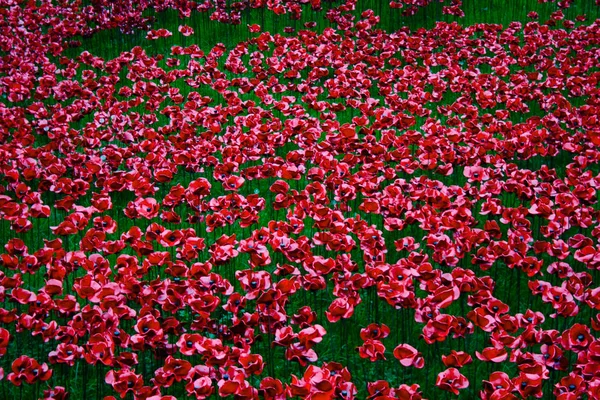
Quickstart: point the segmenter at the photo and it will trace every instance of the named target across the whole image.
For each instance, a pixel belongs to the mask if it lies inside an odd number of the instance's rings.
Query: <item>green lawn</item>
[[[328,323],[325,312],[333,299],[334,282],[330,274],[327,290],[309,293],[299,291],[285,309],[291,317],[301,306],[310,305],[317,314],[317,322],[327,330],[322,342],[314,346],[319,358],[316,364],[334,361],[347,366],[359,391],[356,398],[366,398],[366,383],[382,379],[396,387],[403,383],[418,383],[427,399],[443,399],[455,397],[434,387],[437,374],[445,369],[440,356],[453,350],[465,350],[475,361],[460,370],[470,381],[470,387],[461,391],[460,398],[467,399],[477,398],[483,380],[494,370],[503,370],[512,377],[517,374],[516,364],[507,361],[499,364],[479,361],[474,353],[490,345],[489,335],[476,328],[474,335],[428,345],[420,337],[423,325],[414,321],[415,310],[395,309],[378,298],[374,287],[361,291],[362,302],[356,307],[353,317],[334,324]],[[317,33],[333,25],[325,18],[325,11],[315,12],[306,7],[301,20],[293,20],[287,15],[277,16],[263,9],[244,11],[241,25],[228,25],[209,20],[208,14],[193,13],[189,19],[181,20],[175,11],[147,14],[155,16],[154,29],[167,28],[173,36],[152,41],[145,38],[146,32],[124,35],[117,30],[103,31],[89,38],[80,38],[82,46],[66,50],[65,57],[76,58],[84,50],[107,61],[139,45],[150,56],[165,55],[156,65],[166,70],[185,68],[190,57],[180,55],[181,67],[169,68],[166,63],[172,47],[196,44],[207,53],[216,44],[223,43],[227,50],[257,35],[249,33],[246,24],[259,24],[267,32],[283,34],[283,28],[289,26],[301,31],[305,22],[315,21]],[[442,15],[442,4],[434,2],[411,17],[404,17],[399,10],[390,10],[385,1],[367,0],[358,2],[357,18],[364,10],[371,9],[382,18],[377,28],[389,33],[408,27],[413,32],[434,27],[437,21],[454,22],[466,26],[484,23],[499,24],[506,28],[513,21],[528,22],[527,13],[535,9],[543,23],[558,7],[553,3],[540,4],[534,0],[464,0],[465,18]],[[531,279],[518,270],[509,268],[502,262],[496,262],[490,270],[484,271],[472,266],[470,255],[461,259],[457,267],[471,269],[479,277],[491,276],[496,284],[493,295],[510,306],[511,315],[531,309],[543,312],[547,316],[542,328],[562,330],[576,322],[588,324],[593,311],[583,304],[578,317],[549,319],[553,309],[538,296],[533,297],[527,285]],[[182,224],[162,223],[168,229],[194,228],[198,236],[206,237],[207,249],[198,256],[201,261],[209,258],[208,247],[223,235],[235,234],[238,240],[246,238],[255,230],[273,220],[286,220],[285,211],[270,208],[275,198],[269,188],[278,178],[270,178],[258,181],[247,181],[238,192],[245,196],[257,194],[266,200],[266,207],[260,214],[258,223],[242,229],[237,223],[207,233],[206,223],[190,223],[185,220],[192,210],[183,204],[173,210],[182,217]],[[72,399],[99,399],[116,393],[103,381],[109,367],[88,365],[80,359],[74,366],[52,365],[54,373],[48,384],[66,386]],[[274,376],[289,384],[291,374],[301,376],[306,369],[294,362],[285,361],[284,348],[271,346],[272,334],[263,334],[252,348],[263,356],[266,366],[262,375],[251,378],[250,383],[257,387],[265,376]],[[413,237],[418,241],[428,234],[415,222],[401,231],[384,230],[382,215],[358,211],[363,198],[360,194],[348,204],[352,211],[344,214],[347,219],[357,214],[381,230],[388,252],[386,262],[391,264],[408,256],[407,252],[395,252],[394,242],[403,237]],[[47,363],[47,354],[56,348],[54,339],[44,343],[41,337],[15,331],[15,325],[6,325],[14,337],[0,363],[7,375],[10,370],[10,363],[19,355],[25,354]],[[32,249],[41,249],[44,239],[54,239],[50,227],[58,225],[68,213],[53,207],[50,219],[34,219],[34,229],[24,233],[15,233],[6,219],[0,222],[1,242],[3,246],[11,238],[20,238]],[[391,328],[391,335],[382,341],[386,346],[385,361],[371,362],[358,356],[357,347],[361,345],[360,329],[371,323],[384,323]],[[118,232],[107,237],[112,241],[134,225],[144,229],[154,221],[128,219],[122,211],[136,198],[134,192],[112,192],[113,208],[104,213],[118,222]],[[207,177],[212,183],[211,199],[226,194],[221,184],[213,179],[211,166],[198,173],[181,167],[170,182],[160,184],[154,198],[161,199],[177,184],[187,187],[190,182],[201,177]],[[558,156],[508,160],[521,168],[536,171],[543,165],[553,166],[561,177],[574,156],[573,152],[561,151]],[[392,353],[399,343],[409,343],[423,353],[426,363],[423,369],[402,367]],[[0,382],[0,398],[33,399],[41,396],[46,384],[24,385],[16,389],[5,379]],[[444,176],[433,171],[417,170],[414,174],[398,173],[397,178],[410,180],[422,175],[449,185],[465,186],[467,180],[462,173],[464,167],[456,164],[453,175]],[[600,8],[588,0],[577,0],[565,13],[565,19],[572,19],[581,14],[587,14],[586,25],[600,16]],[[248,255],[242,254],[233,261],[212,270],[232,282],[237,291],[241,288],[234,271],[247,268]],[[225,99],[206,84],[195,89],[180,79],[170,85],[186,97],[194,91],[213,98],[213,105],[226,105]],[[148,351],[138,352],[139,364],[136,369],[148,383],[162,363]],[[44,284],[43,267],[37,274],[23,276],[24,287],[35,292]],[[544,398],[552,398],[552,388],[568,371],[553,371],[543,384]],[[447,91],[441,103],[430,103],[433,118],[448,119],[438,113],[438,106],[453,104],[461,94]],[[509,119],[516,125],[533,116],[546,114],[537,104],[531,104],[531,113],[511,113]],[[444,312],[465,317],[468,311],[467,296],[463,295]],[[505,192],[499,197],[506,206],[514,208],[530,205],[513,193]],[[488,219],[500,220],[499,216],[479,215],[483,203],[480,199],[471,209],[480,229]],[[85,230],[63,239],[66,251],[77,251]],[[544,277],[538,277],[559,286],[562,280],[545,273],[546,266],[557,259],[542,254]],[[361,114],[358,109],[348,107],[347,111],[339,112],[336,119],[342,124]],[[545,240],[538,229],[547,222],[537,217],[530,218],[534,240]],[[71,128],[81,133],[94,118],[94,113],[70,124]],[[272,263],[265,269],[273,273],[277,264],[289,263],[281,253],[271,252]],[[178,383],[162,392],[182,399],[185,395],[184,384]],[[596,219],[588,229],[572,228],[563,235],[564,240],[579,232],[589,237],[597,223]],[[299,147],[289,142],[274,151],[282,158]],[[301,190],[311,182],[304,177],[288,181],[292,189]],[[230,323],[231,314],[219,308],[212,315],[224,324]],[[311,239],[318,230],[308,218],[302,234]],[[144,279],[167,278],[165,270],[154,267]],[[119,75],[118,88],[133,86],[124,68]],[[196,33],[186,38],[177,31],[180,24],[190,25]],[[313,254],[335,258],[336,253],[315,245]],[[158,113],[154,129],[169,124],[171,118]],[[178,312],[177,318],[187,324],[194,318],[190,310]],[[42,196],[44,203],[51,205],[61,197],[46,191]],[[363,272],[362,251],[355,249],[350,254]],[[92,192],[98,190],[92,186],[92,190],[76,202],[80,205],[90,206]],[[566,260],[578,272],[587,269],[570,255]],[[66,279],[69,285],[87,272],[80,269]],[[120,326],[133,334],[133,320],[122,320]],[[51,140],[38,134],[35,146],[47,146]],[[126,146],[121,140],[105,141],[102,146]],[[142,104],[129,111],[142,114],[155,112],[145,110]],[[72,319],[52,314],[60,326]],[[175,247],[157,248],[168,252],[174,261],[176,255]],[[585,105],[586,98],[572,98],[572,105]],[[383,102],[385,98],[375,88],[371,92],[373,97]],[[201,364],[200,356],[182,357],[195,364]],[[426,118],[417,117],[416,129],[419,133]],[[433,262],[434,268],[449,272],[453,269]],[[596,163],[587,167],[595,176],[600,171]],[[243,100],[260,100],[251,93],[241,96]],[[241,169],[257,165],[261,161],[247,161]],[[228,79],[244,76],[223,70]],[[416,295],[424,298],[428,293],[417,286]],[[424,253],[433,256],[433,250],[421,243]],[[598,271],[589,271],[595,283],[600,278]],[[288,119],[283,113],[275,111],[273,118]],[[320,113],[309,109],[308,115],[318,119]],[[108,257],[112,266],[116,264],[117,254]],[[27,306],[17,305],[17,312],[26,312]],[[88,66],[78,67],[78,79]],[[160,108],[175,104],[170,100],[165,100]],[[505,236],[509,226],[499,223]],[[123,161],[117,170],[129,170]],[[130,247],[121,253],[136,255]],[[4,308],[9,309],[15,304],[4,301]],[[225,57],[221,57],[219,67],[224,68]],[[57,157],[66,156],[54,148]],[[130,306],[139,310],[139,306],[131,301]],[[274,95],[277,100],[288,93]],[[256,306],[250,301],[248,312]],[[437,47],[435,51],[443,53],[445,49]],[[538,345],[528,351],[539,351]],[[74,100],[65,100],[63,107]],[[231,117],[225,125],[234,123]]]

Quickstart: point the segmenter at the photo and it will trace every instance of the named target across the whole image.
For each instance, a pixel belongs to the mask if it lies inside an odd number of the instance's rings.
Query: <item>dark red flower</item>
[[[569,329],[562,333],[561,342],[564,349],[569,350],[579,351],[587,348],[594,339],[591,335],[589,327],[581,324],[576,323]]]
[[[384,339],[389,335],[390,331],[389,327],[384,324],[379,325],[377,324],[371,324],[361,330],[360,333],[361,340],[365,341],[369,339]]]
[[[24,381],[28,384],[32,384],[38,381],[47,381],[52,375],[52,370],[49,369],[46,363],[40,365],[36,360],[27,356],[21,356],[14,360],[11,366],[12,371],[7,377],[10,382],[16,386],[20,386]]]

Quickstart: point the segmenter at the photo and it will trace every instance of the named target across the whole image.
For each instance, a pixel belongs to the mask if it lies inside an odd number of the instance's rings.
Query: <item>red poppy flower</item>
[[[154,384],[164,387],[170,387],[175,382],[179,382],[186,378],[192,367],[188,361],[174,358],[172,356],[168,356],[163,367],[156,370],[155,373]]]
[[[462,351],[458,351],[452,350],[449,355],[442,355],[442,361],[445,366],[448,367],[460,368],[471,363],[472,363],[472,358],[469,354]]]
[[[194,34],[194,29],[189,26],[185,25],[181,25],[178,27],[178,31],[184,36],[189,36],[193,34]]]
[[[266,377],[261,381],[260,385],[259,394],[265,398],[265,400],[283,400],[287,398],[285,392],[284,388],[281,382],[277,379],[270,377]]]
[[[255,354],[244,353],[239,356],[239,361],[244,370],[247,375],[259,375],[262,373],[264,366],[262,356]]]
[[[154,198],[140,198],[129,204],[126,211],[126,215],[130,217],[135,218],[139,216],[149,219],[155,218],[158,215],[160,206]]]
[[[317,325],[307,327],[303,329],[298,333],[297,337],[301,345],[308,349],[314,346],[314,344],[321,342],[323,337],[326,333],[326,331],[321,325],[315,324]]]
[[[557,399],[575,399],[585,392],[586,385],[583,377],[578,375],[574,373],[569,374],[569,375],[562,378],[559,383],[556,384],[553,392]]]
[[[245,181],[243,177],[231,175],[224,180],[223,185],[224,189],[234,191],[236,191],[242,186]]]
[[[336,298],[331,304],[326,312],[326,315],[329,322],[333,323],[338,321],[342,318],[348,319],[353,315],[354,309],[354,304],[355,300],[343,298]]]
[[[516,389],[521,396],[525,398],[531,396],[538,398],[543,397],[542,386],[542,376],[535,374],[529,374],[521,372],[517,378],[513,380],[514,385]]]
[[[273,344],[282,346],[287,347],[292,344],[297,337],[297,334],[293,330],[291,326],[285,326],[276,330],[275,334],[275,338]]]
[[[58,400],[66,400],[69,398],[69,394],[64,387],[60,386],[55,386],[55,387],[44,390],[44,400],[51,400],[49,399]]]
[[[286,358],[291,361],[292,360],[296,360],[302,366],[306,366],[308,362],[314,362],[318,360],[318,356],[316,352],[312,349],[307,349],[297,342],[287,347],[286,352]]]
[[[489,380],[483,380],[483,389],[480,393],[480,397],[483,399],[498,399],[502,398],[513,399],[517,399],[512,393],[514,389],[513,383],[507,374],[499,371],[496,371],[490,374]]]
[[[237,271],[236,276],[242,287],[247,293],[245,296],[247,300],[252,300],[258,297],[260,293],[262,293],[271,287],[271,278],[269,273],[265,271],[258,271],[247,270],[243,271]]]
[[[379,380],[374,382],[369,382],[367,385],[369,396],[367,397],[368,399],[381,398],[387,398],[384,396],[389,396],[392,390],[388,381],[383,380]]]
[[[163,340],[164,336],[164,332],[159,321],[151,314],[148,314],[139,319],[134,327],[134,329],[137,333],[131,337],[132,343],[135,345],[142,346],[145,344],[152,345]]]
[[[21,356],[14,360],[11,366],[12,371],[7,377],[10,382],[16,386],[20,386],[24,380],[28,384],[32,384],[38,381],[47,381],[52,375],[52,370],[49,369],[46,363],[40,365],[36,360],[27,356]]]
[[[498,363],[505,361],[508,357],[507,351],[503,348],[486,347],[482,352],[476,351],[477,358],[483,361],[489,361],[493,362]]]
[[[384,355],[385,351],[385,347],[381,341],[374,339],[367,339],[362,346],[358,347],[359,354],[361,358],[368,358],[372,362],[379,360],[384,360],[386,359]]]
[[[172,33],[166,29],[162,28],[161,29],[155,30],[154,29],[149,31],[146,36],[146,39],[153,40],[155,40],[161,38],[165,38],[173,35],[172,34]]]
[[[455,368],[450,368],[446,370],[439,373],[436,380],[436,386],[443,390],[449,391],[458,396],[459,390],[469,387],[469,381]]]
[[[109,370],[105,377],[105,382],[113,387],[113,388],[123,399],[129,393],[135,393],[143,387],[143,379],[141,375],[137,375],[129,369],[122,369],[120,370]]]
[[[186,390],[189,395],[192,395],[201,400],[209,398],[214,392],[214,389],[212,385],[212,382],[209,376],[200,376],[186,384]]]
[[[6,353],[11,337],[9,331],[3,328],[0,328],[0,356],[4,356]]]
[[[70,366],[74,365],[76,360],[82,357],[83,353],[83,348],[73,344],[68,344],[62,343],[58,345],[56,351],[49,352],[48,358],[51,363],[64,363]]]
[[[589,327],[581,324],[576,323],[569,329],[564,332],[561,337],[561,343],[564,349],[571,350],[579,351],[587,348],[594,339],[591,335]]]
[[[252,33],[258,33],[262,30],[261,29],[260,25],[256,24],[254,24],[248,25],[248,30]]]
[[[397,358],[403,366],[407,367],[412,366],[419,369],[424,367],[425,361],[421,353],[417,351],[418,350],[408,344],[400,344],[395,348],[393,353],[395,358]]]
[[[379,325],[377,324],[371,324],[361,330],[360,333],[361,340],[365,341],[369,339],[384,339],[389,335],[390,331],[389,327],[384,324]]]
[[[395,389],[389,394],[395,396],[395,398],[413,400],[422,400],[422,392],[419,391],[420,386],[417,384],[408,385],[406,384],[402,384],[397,388]]]

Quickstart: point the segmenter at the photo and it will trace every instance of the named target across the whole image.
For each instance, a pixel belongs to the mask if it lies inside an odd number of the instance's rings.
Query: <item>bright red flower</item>
[[[446,356],[447,355],[442,355],[442,361],[446,367],[460,368],[473,362],[472,358],[469,354],[462,351],[458,351],[452,350],[450,354]]]
[[[591,335],[589,327],[581,324],[574,324],[572,327],[564,332],[561,337],[561,342],[564,349],[569,350],[580,351],[586,348],[590,345],[594,339]]]
[[[477,358],[483,361],[488,361],[498,363],[505,361],[508,357],[507,351],[503,348],[486,347],[482,352],[476,351]]]
[[[184,36],[189,36],[193,34],[194,34],[194,29],[189,26],[185,25],[181,25],[178,27],[178,31]]]
[[[3,328],[0,328],[0,356],[4,356],[6,354],[7,350],[11,337],[9,331]]]
[[[424,367],[425,361],[421,353],[415,348],[408,344],[400,344],[393,350],[394,357],[398,359],[402,365],[406,367],[413,366],[420,369]]]
[[[372,362],[379,360],[384,360],[386,359],[384,355],[385,351],[385,347],[381,341],[374,339],[367,339],[362,346],[358,347],[359,354],[361,358],[368,358]]]
[[[482,399],[497,400],[506,398],[511,400],[517,398],[512,393],[514,389],[513,383],[508,375],[503,372],[497,371],[490,374],[489,380],[483,380],[483,388],[479,395]]]
[[[149,219],[155,218],[159,212],[160,206],[154,198],[140,198],[129,204],[127,208],[126,213],[129,217],[136,218],[140,216]]]
[[[328,321],[332,323],[336,322],[343,318],[345,319],[349,318],[353,315],[354,311],[354,300],[345,298],[336,298],[331,304],[328,309],[326,313]]]
[[[449,391],[458,396],[459,390],[469,387],[469,381],[455,368],[450,368],[446,370],[439,373],[436,380],[436,386],[443,390]]]
[[[113,387],[113,388],[123,399],[129,393],[135,393],[143,387],[143,379],[141,375],[138,375],[128,369],[122,369],[120,370],[109,370],[105,377],[105,382]]]
[[[64,387],[60,386],[55,386],[55,387],[44,390],[44,400],[66,400],[69,398],[69,394]]]

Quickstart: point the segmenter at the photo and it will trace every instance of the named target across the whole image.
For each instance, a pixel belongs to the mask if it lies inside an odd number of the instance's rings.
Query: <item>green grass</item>
[[[348,366],[359,391],[357,398],[366,397],[366,382],[385,379],[392,385],[419,383],[426,398],[443,399],[453,397],[434,388],[435,376],[444,369],[440,356],[453,349],[466,351],[474,357],[474,363],[464,368],[461,372],[471,380],[471,386],[461,392],[461,398],[475,398],[483,380],[494,370],[505,370],[511,377],[516,374],[516,365],[506,362],[495,366],[475,359],[475,352],[489,345],[488,335],[477,330],[475,335],[427,346],[419,336],[423,325],[414,322],[414,311],[406,309],[396,310],[379,300],[373,287],[361,293],[362,303],[356,307],[353,318],[334,324],[327,323],[325,312],[332,299],[333,282],[329,282],[326,290],[317,294],[307,293],[296,296],[285,310],[292,316],[299,307],[308,304],[317,312],[319,322],[329,332],[315,348],[319,356],[318,363],[336,361]],[[124,35],[115,30],[101,32],[90,38],[81,38],[82,47],[67,50],[65,55],[74,59],[83,49],[108,60],[139,45],[150,55],[168,55],[172,46],[197,44],[206,52],[219,42],[229,49],[239,42],[251,38],[245,24],[259,23],[266,32],[282,32],[287,25],[301,30],[304,22],[315,21],[319,32],[332,25],[324,18],[325,13],[306,10],[298,22],[287,16],[277,17],[263,9],[244,12],[242,25],[236,26],[226,25],[208,20],[208,14],[195,13],[187,20],[180,20],[175,12],[167,11],[156,14],[155,29],[166,28],[174,33],[170,38],[151,41],[145,39],[145,32]],[[461,24],[492,23],[506,27],[512,21],[527,21],[526,14],[533,9],[539,12],[541,22],[557,9],[554,3],[540,4],[533,0],[487,1],[464,0],[465,19],[458,19],[441,13],[441,5],[436,2],[411,17],[403,17],[399,11],[389,9],[386,1],[360,1],[356,15],[367,9],[373,9],[382,18],[378,28],[391,32],[407,26],[411,29],[432,28],[437,21],[457,22]],[[527,277],[498,261],[489,271],[474,270],[478,277],[492,276],[497,284],[493,295],[508,304],[513,315],[529,308],[542,311],[547,316],[553,311],[537,297],[532,298],[527,286]],[[66,386],[71,394],[71,399],[100,398],[113,392],[103,381],[108,367],[92,367],[80,360],[73,368],[53,366],[54,374],[48,384]],[[180,226],[162,224],[169,229],[194,228],[199,236],[206,236],[208,246],[224,234],[245,238],[253,230],[265,225],[272,219],[285,219],[284,212],[267,209],[261,213],[258,225],[243,229],[230,225],[207,234],[205,223],[190,224],[185,221],[189,208],[180,206],[175,209],[184,221]],[[373,363],[360,358],[356,349],[362,342],[359,336],[360,329],[373,322],[387,324],[393,332],[385,341],[387,361]],[[49,228],[58,225],[68,213],[53,208],[50,220],[34,220],[34,230],[21,234],[11,231],[7,221],[1,221],[2,245],[13,237],[22,238],[31,249],[41,249],[44,239],[54,238]],[[273,374],[287,384],[291,373],[301,377],[304,369],[295,363],[284,361],[284,350],[280,348],[270,349],[270,338],[268,334],[255,346],[268,364],[260,378]],[[41,362],[57,344],[53,341],[44,344],[40,338],[17,332],[0,364],[8,374],[11,360],[22,354],[33,356]],[[384,231],[381,216],[361,213],[364,218],[381,229],[388,249],[388,262],[392,263],[408,255],[395,253],[393,242],[401,237],[412,236],[418,241],[427,233],[414,224],[400,232]],[[122,211],[135,196],[131,193],[112,193],[113,209],[105,213],[117,221],[119,234],[136,225],[144,230],[151,221],[127,219]],[[426,366],[421,370],[402,367],[392,355],[393,348],[400,343],[409,343],[425,354]],[[535,158],[526,160],[514,159],[519,167],[536,170],[543,164],[551,164],[562,177],[566,166],[572,161],[572,154],[563,151],[554,159]],[[0,395],[4,398],[32,399],[40,396],[45,385],[38,384],[15,389],[4,379],[0,384]],[[187,171],[181,168],[172,182],[161,185],[155,196],[161,199],[176,183],[186,187],[192,180],[209,175],[210,169],[203,173]],[[401,178],[412,179],[421,174],[448,184],[464,185],[466,181],[459,167],[455,167],[455,173],[448,178],[430,171],[418,171],[413,175],[404,174]],[[590,21],[600,16],[599,8],[582,0],[564,12],[567,20],[586,13]],[[274,197],[268,188],[276,179],[268,179],[259,183],[248,181],[240,193],[246,195],[257,191],[270,205]],[[146,384],[162,363],[147,352],[142,352],[137,372],[143,373]],[[548,318],[542,327],[561,329],[575,321],[587,323],[591,314],[585,309],[576,319]],[[244,256],[240,256],[236,261],[214,269],[240,288],[234,277],[234,270],[246,268]],[[214,97],[216,104],[225,102],[211,88],[193,89],[181,80],[174,84],[185,97],[193,90]],[[466,317],[468,306],[464,295],[448,309],[447,313]],[[35,276],[24,276],[25,288],[36,291],[42,284],[43,267]],[[544,382],[544,394],[550,396],[553,386],[565,373],[552,373],[550,379]],[[65,250],[77,250],[82,233],[63,239]],[[529,204],[512,194],[505,193],[501,200],[512,207]],[[176,28],[184,23],[194,27],[195,35],[183,37]],[[347,112],[338,114],[341,123],[348,122],[359,113],[350,107]],[[179,398],[183,396],[183,386],[179,384],[162,392]],[[272,252],[272,264],[266,269],[272,272],[275,265],[287,262],[281,254]],[[480,229],[489,216],[476,215],[482,205],[478,204],[472,209]],[[82,129],[92,118],[91,114],[72,124],[72,129]],[[211,179],[213,185],[212,198],[225,194],[221,185]],[[281,157],[298,146],[289,144],[276,150]],[[44,203],[52,205],[59,197],[50,193],[44,193]],[[314,247],[314,255],[334,256],[324,248]],[[165,272],[153,269],[147,278],[166,277]],[[311,238],[317,229],[307,224],[303,234]],[[303,179],[289,184],[299,190],[309,182]],[[584,268],[570,256],[567,260],[578,272]],[[170,121],[163,115],[158,115],[157,126],[163,126]],[[457,97],[447,92],[443,104],[451,104]],[[470,258],[463,258],[458,266],[471,269]],[[76,204],[90,205],[90,195],[85,195]],[[121,73],[120,86],[130,86],[131,82]],[[38,135],[36,146],[46,145],[47,138]],[[511,115],[515,123],[523,122],[525,115]],[[132,332],[132,321],[122,321],[123,327]],[[69,319],[59,316],[53,316],[59,324],[65,324]],[[361,251],[353,251],[353,259],[360,262]],[[200,363],[200,357],[183,357],[194,363]],[[359,198],[350,204],[353,210],[358,210]],[[69,281],[83,275],[86,271],[78,271]],[[543,239],[538,230],[534,230],[534,239]],[[166,249],[175,260],[175,247]],[[600,277],[597,271],[590,271],[595,281]],[[544,275],[554,284],[560,283],[552,276]],[[543,115],[543,111],[533,108],[533,115]],[[113,266],[117,257],[112,255],[107,257]],[[146,113],[142,105],[132,111]],[[200,257],[201,261],[209,258],[206,250]],[[111,144],[121,147],[124,143],[114,140]],[[544,255],[545,267],[552,260]],[[274,113],[276,118],[286,119],[281,113]],[[225,322],[229,315],[219,310]],[[594,164],[591,169],[596,175],[599,169]],[[249,94],[244,99],[256,99],[255,95]],[[122,253],[135,255],[130,248]],[[451,268],[435,265],[446,272]],[[24,313],[26,307],[20,306],[17,310]],[[259,378],[250,382],[257,387]],[[182,66],[189,60],[182,57]],[[166,68],[164,59],[159,65]],[[419,118],[417,126],[425,121]],[[167,100],[162,106],[172,104]],[[187,313],[182,319],[191,318]],[[431,256],[432,250],[424,250]]]

